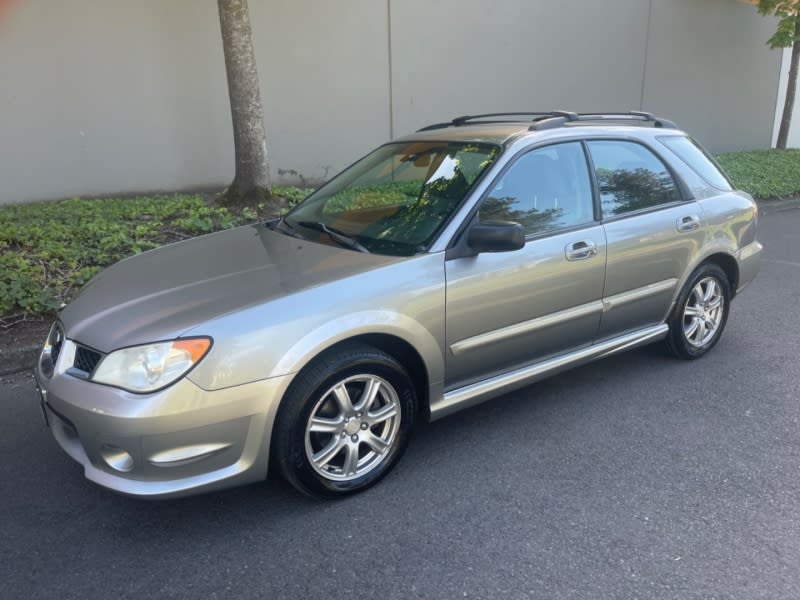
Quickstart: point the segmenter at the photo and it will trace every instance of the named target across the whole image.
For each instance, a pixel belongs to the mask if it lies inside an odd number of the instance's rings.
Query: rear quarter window
[[[729,191],[733,189],[729,181],[715,162],[696,141],[684,136],[665,136],[658,139],[690,167],[709,184],[720,190]]]

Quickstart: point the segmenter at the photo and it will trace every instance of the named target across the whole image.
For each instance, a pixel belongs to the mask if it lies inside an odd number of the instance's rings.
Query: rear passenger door
[[[591,140],[587,142],[600,193],[600,208],[607,241],[607,262],[603,303],[604,307],[598,340],[665,321],[678,284],[697,250],[703,243],[704,232],[701,209],[697,202],[687,198],[678,181],[662,159],[649,147],[639,142],[625,139]]]

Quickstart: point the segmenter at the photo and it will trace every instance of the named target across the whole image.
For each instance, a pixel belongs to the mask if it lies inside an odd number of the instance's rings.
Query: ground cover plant
[[[53,313],[64,302],[68,302],[80,288],[101,269],[123,258],[175,241],[268,218],[264,206],[236,209],[216,206],[201,195],[177,194],[107,199],[71,199],[60,201],[0,206],[0,328],[7,328],[26,319]],[[291,206],[304,197],[309,190],[275,187],[275,195],[281,197],[285,206]]]
[[[800,196],[800,149],[777,150],[773,149],[726,153],[718,156],[718,160],[732,181],[735,187],[742,189],[759,199],[776,199]]]

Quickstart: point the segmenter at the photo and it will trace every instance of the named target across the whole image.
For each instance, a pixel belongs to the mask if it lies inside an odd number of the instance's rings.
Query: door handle
[[[591,257],[597,254],[597,246],[592,240],[584,240],[568,244],[565,248],[566,259],[570,261],[583,260]]]
[[[699,228],[700,222],[699,216],[695,215],[690,215],[679,218],[676,223],[677,230],[680,232],[690,232]]]

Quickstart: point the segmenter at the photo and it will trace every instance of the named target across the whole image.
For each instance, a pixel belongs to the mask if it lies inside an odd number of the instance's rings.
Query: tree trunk
[[[796,96],[796,90],[798,75],[798,68],[800,61],[800,17],[795,22],[795,40],[793,44],[792,49],[787,85],[786,96],[777,140],[776,147],[780,149],[786,149],[790,130],[792,117]]]
[[[247,0],[218,0],[218,5],[233,127],[235,152],[235,177],[221,199],[225,203],[254,205],[271,198],[266,142],[258,75],[253,47]]]

